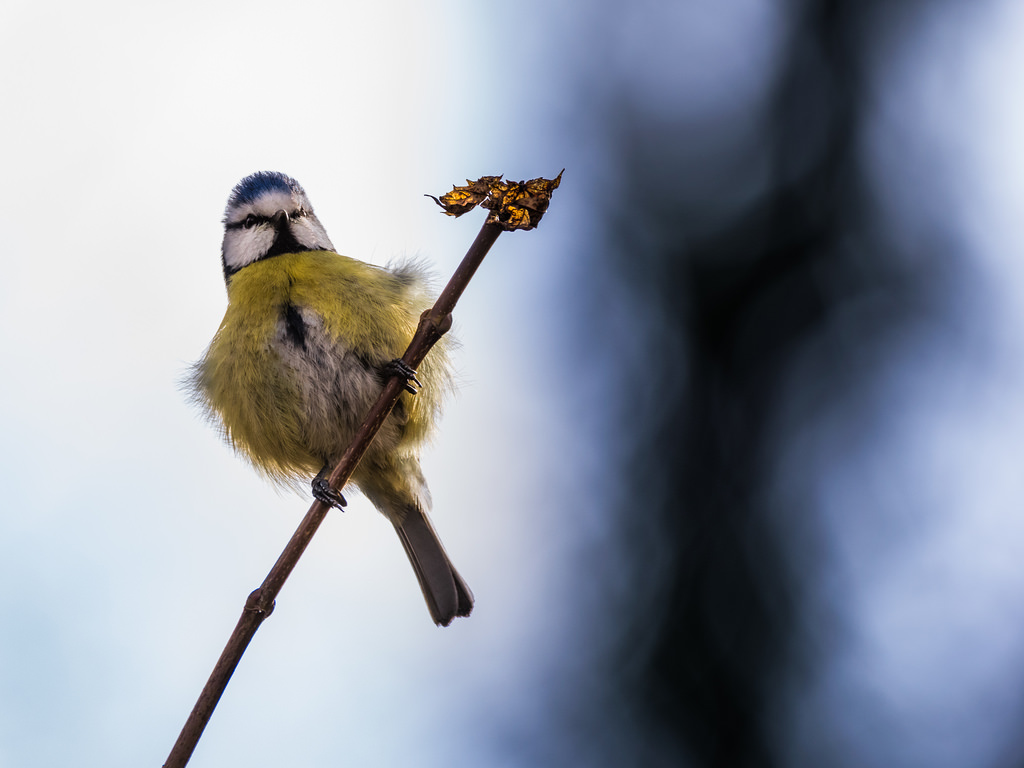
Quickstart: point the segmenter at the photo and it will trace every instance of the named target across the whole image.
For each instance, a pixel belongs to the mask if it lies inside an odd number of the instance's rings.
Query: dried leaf
[[[507,231],[522,229],[527,230],[535,228],[547,209],[553,192],[559,185],[564,168],[555,179],[536,178],[526,182],[510,182],[502,180],[501,176],[485,176],[474,182],[467,180],[467,186],[457,187],[438,198],[430,195],[444,210],[447,215],[460,216],[478,205],[491,211],[486,222],[497,225]]]
[[[519,230],[529,230],[535,228],[548,208],[553,191],[559,186],[563,171],[554,179],[536,178],[526,182],[507,182],[494,186],[491,197],[482,205],[492,210],[487,222],[499,225],[506,231]]]
[[[440,198],[429,195],[437,204],[443,208],[445,214],[457,217],[471,210],[485,200],[490,193],[492,185],[500,180],[501,176],[486,176],[474,181],[467,180],[467,186],[454,186],[450,192],[443,194]]]

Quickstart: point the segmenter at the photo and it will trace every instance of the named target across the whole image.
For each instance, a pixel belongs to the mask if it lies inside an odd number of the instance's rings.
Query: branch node
[[[440,314],[436,305],[422,312],[415,336],[423,336],[428,342],[428,346],[432,346],[446,333],[451,329],[453,322],[452,313]]]
[[[269,617],[275,608],[276,602],[272,600],[269,606],[264,605],[262,586],[252,591],[247,598],[243,611],[247,613],[253,613],[261,615],[265,618]]]

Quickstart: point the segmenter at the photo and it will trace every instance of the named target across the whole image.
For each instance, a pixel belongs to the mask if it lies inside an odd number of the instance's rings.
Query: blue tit
[[[421,312],[432,304],[422,269],[412,263],[384,269],[336,253],[301,186],[294,179],[277,172],[258,172],[242,180],[230,195],[225,213],[222,261],[229,302],[222,323],[203,357],[194,365],[186,382],[191,394],[229,443],[264,475],[279,484],[294,486],[313,477],[314,496],[331,504],[345,503],[324,481],[339,460],[413,337]],[[426,358],[416,374],[424,381],[416,395],[404,393],[350,479],[394,526],[410,560],[435,624],[446,626],[457,616],[469,616],[473,606],[472,593],[451,563],[427,515],[431,499],[419,463],[418,450],[433,429],[443,394],[453,385],[444,338]]]

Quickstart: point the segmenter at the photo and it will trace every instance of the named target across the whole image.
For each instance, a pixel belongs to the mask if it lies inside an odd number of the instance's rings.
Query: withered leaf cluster
[[[458,217],[478,206],[491,210],[486,223],[496,224],[505,231],[534,229],[548,208],[553,191],[559,186],[563,170],[555,179],[536,178],[529,181],[512,182],[503,180],[501,176],[484,176],[475,181],[467,180],[466,186],[453,186],[453,190],[438,197],[429,195],[443,210],[445,214]]]

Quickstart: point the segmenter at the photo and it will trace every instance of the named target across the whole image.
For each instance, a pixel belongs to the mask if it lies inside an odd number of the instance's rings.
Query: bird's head
[[[306,194],[297,181],[281,173],[260,171],[245,178],[233,189],[228,201],[224,219],[225,230],[222,248],[222,258],[225,278],[228,282],[232,275],[251,263],[276,255],[312,250],[335,250],[324,228],[315,215]]]

